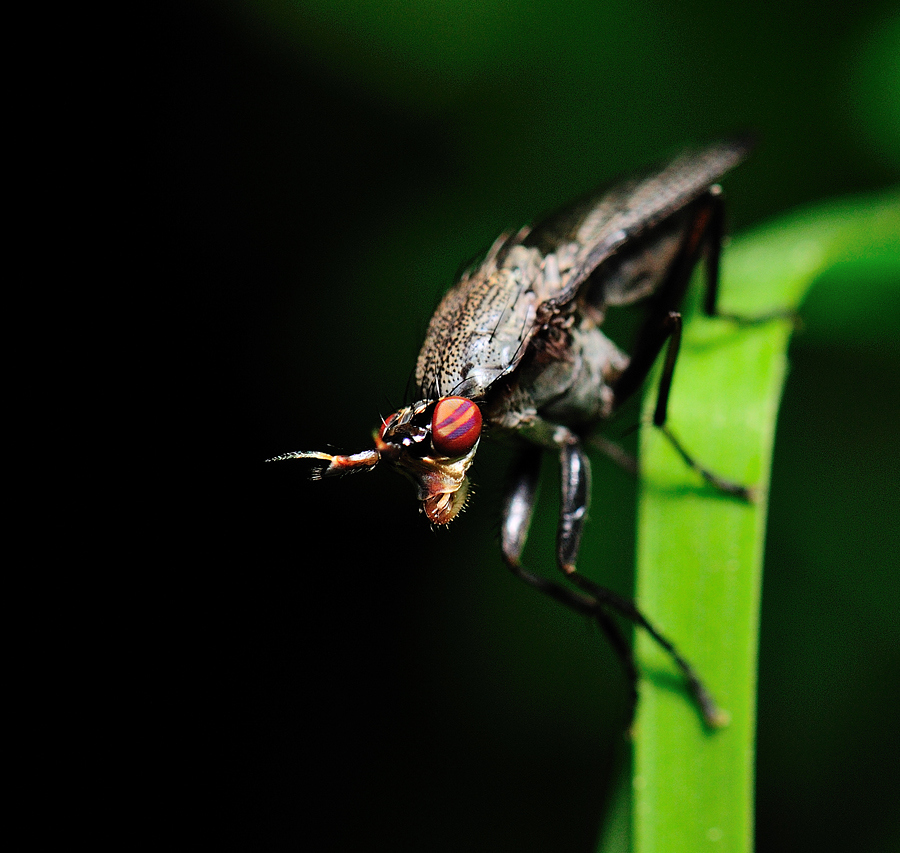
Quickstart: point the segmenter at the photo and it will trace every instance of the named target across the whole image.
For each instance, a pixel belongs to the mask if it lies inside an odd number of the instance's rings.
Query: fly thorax
[[[549,367],[538,383],[543,397],[555,387],[558,393],[539,408],[542,417],[559,423],[570,424],[586,423],[610,417],[614,401],[612,385],[628,364],[628,358],[610,339],[590,323],[585,323],[571,330],[570,357],[566,364]]]

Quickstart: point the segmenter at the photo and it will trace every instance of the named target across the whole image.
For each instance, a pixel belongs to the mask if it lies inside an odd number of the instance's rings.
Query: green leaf
[[[784,319],[748,326],[694,314],[687,324],[669,405],[669,426],[693,455],[716,474],[757,487],[759,498],[751,506],[717,493],[690,471],[658,430],[644,429],[641,441],[642,480],[640,490],[636,596],[643,611],[693,664],[732,722],[715,732],[705,727],[670,659],[642,632],[638,632],[637,653],[643,678],[634,735],[631,824],[631,848],[638,853],[691,851],[750,851],[753,847],[755,701],[760,592],[768,487],[777,412],[787,367],[786,350],[794,324]],[[842,270],[841,282],[859,280],[860,287],[895,288],[900,278],[900,194],[893,194],[831,203],[782,218],[736,240],[725,250],[720,309],[750,316],[776,309],[797,309],[811,285],[825,273]],[[866,293],[845,287],[828,303],[831,319],[856,316]],[[601,850],[624,849],[621,803],[614,832],[607,832]],[[645,414],[649,420],[656,394],[647,393]]]

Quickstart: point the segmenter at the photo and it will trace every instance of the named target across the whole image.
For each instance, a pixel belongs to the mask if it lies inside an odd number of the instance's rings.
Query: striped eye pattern
[[[466,454],[474,447],[480,437],[482,426],[482,417],[478,406],[469,399],[461,397],[445,397],[437,402],[432,419],[432,444],[437,452],[448,457],[458,457]]]

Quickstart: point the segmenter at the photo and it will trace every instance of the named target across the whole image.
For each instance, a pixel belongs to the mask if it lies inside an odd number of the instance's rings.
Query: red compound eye
[[[449,457],[461,456],[469,452],[476,444],[480,436],[482,425],[482,417],[478,406],[470,400],[460,397],[446,397],[438,401],[433,414],[432,423],[432,443],[436,452]]]

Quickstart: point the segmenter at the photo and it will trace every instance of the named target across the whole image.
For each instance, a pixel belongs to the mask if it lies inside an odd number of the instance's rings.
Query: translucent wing
[[[561,288],[556,302],[562,304],[574,297],[580,286],[596,268],[626,243],[634,240],[677,212],[701,195],[722,176],[746,157],[753,145],[749,137],[722,141],[703,149],[687,151],[646,175],[622,182],[585,200],[540,223],[525,238],[524,245],[537,247],[543,255],[556,254],[569,263],[561,269]]]
[[[599,265],[701,196],[716,180],[745,157],[751,146],[750,140],[730,140],[695,151],[686,152],[644,176],[621,182],[516,235],[501,235],[479,267],[464,274],[444,298],[432,318],[416,366],[416,381],[423,398],[431,399],[450,394],[479,399],[493,383],[516,368],[537,328],[551,315],[564,309]],[[625,283],[619,305],[629,301],[629,284]]]
[[[423,399],[435,399],[449,394],[479,399],[495,381],[515,367],[522,355],[535,323],[538,307],[546,297],[540,251],[520,246],[520,235],[501,235],[479,267],[467,272],[446,294],[431,319],[416,365],[416,382]]]

